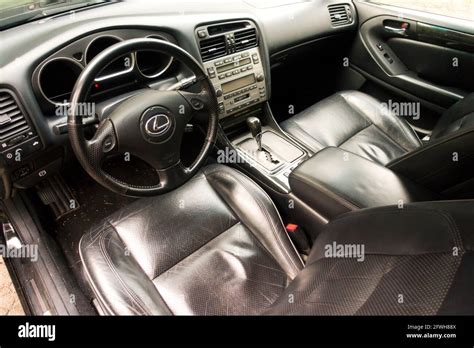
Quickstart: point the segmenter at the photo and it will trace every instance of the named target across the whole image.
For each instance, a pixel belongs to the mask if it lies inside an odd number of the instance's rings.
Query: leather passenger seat
[[[406,121],[384,107],[380,101],[368,95],[358,91],[344,91],[335,94],[319,102],[280,124],[283,129],[295,137],[316,153],[326,147],[337,147],[366,158],[382,165],[386,165],[402,156],[415,150],[423,145],[416,134]],[[473,93],[457,103],[443,114],[432,133],[430,143],[434,142],[444,136],[453,134],[469,127],[474,127],[474,95]]]
[[[222,165],[213,165],[203,169],[190,181],[176,190],[160,196],[139,200],[108,218],[82,237],[79,249],[84,270],[101,312],[108,314],[253,315],[257,314],[374,315],[395,315],[474,314],[472,295],[474,291],[474,238],[473,221],[474,201],[423,203],[408,205],[403,209],[388,207],[362,210],[346,214],[332,221],[316,240],[305,266],[301,260],[286,232],[277,210],[268,196],[260,187],[240,172]]]

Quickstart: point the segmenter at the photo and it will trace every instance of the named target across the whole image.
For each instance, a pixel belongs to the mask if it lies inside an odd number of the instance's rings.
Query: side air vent
[[[224,34],[219,36],[206,39],[200,41],[200,51],[201,57],[203,61],[207,61],[226,55],[226,40]]]
[[[6,90],[0,90],[0,142],[3,142],[9,138],[29,130],[29,126],[15,98],[11,92]]]
[[[332,25],[336,27],[349,24],[353,22],[353,18],[352,11],[350,6],[346,4],[334,4],[336,5],[332,5],[328,6],[328,8]]]
[[[238,31],[234,33],[235,41],[235,51],[237,52],[253,47],[257,46],[258,43],[256,29],[254,28]]]

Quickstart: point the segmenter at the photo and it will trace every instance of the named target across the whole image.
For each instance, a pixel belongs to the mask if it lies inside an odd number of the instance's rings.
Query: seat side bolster
[[[168,315],[172,313],[163,300],[152,282],[141,268],[127,248],[112,225],[106,222],[102,226],[84,235],[81,239],[79,247],[80,255],[86,276],[99,304],[106,314],[125,315],[144,315],[155,314]]]
[[[222,166],[216,165],[207,167],[203,171],[207,178],[209,183],[218,194],[229,206],[240,220],[254,235],[266,249],[276,260],[292,280],[303,267],[303,263],[287,234],[284,228],[283,223],[274,204],[266,193],[252,181],[242,174],[236,171]]]

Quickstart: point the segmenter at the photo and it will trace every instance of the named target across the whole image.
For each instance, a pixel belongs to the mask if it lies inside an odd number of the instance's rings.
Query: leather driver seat
[[[396,115],[375,98],[358,91],[344,91],[335,94],[319,102],[280,124],[281,128],[292,135],[316,153],[327,147],[338,147],[366,158],[384,166],[408,153],[413,151],[423,145],[416,134],[406,121]],[[450,135],[468,127],[474,127],[474,92],[457,103],[444,113],[434,129],[430,138],[431,143],[446,135]]]
[[[289,238],[275,207],[265,192],[247,177],[237,171],[221,165],[213,165],[203,169],[190,181],[174,191],[157,197],[142,199],[111,216],[82,237],[79,249],[85,274],[100,308],[105,314],[187,314],[210,315],[271,314],[474,314],[474,303],[470,300],[474,287],[474,234],[472,228],[474,202],[445,202],[409,205],[401,211],[397,208],[379,208],[347,214],[331,222],[315,243],[305,267]],[[359,255],[326,254],[327,245],[365,245],[364,253]],[[402,293],[403,303],[398,302]],[[291,294],[294,301],[287,300]]]

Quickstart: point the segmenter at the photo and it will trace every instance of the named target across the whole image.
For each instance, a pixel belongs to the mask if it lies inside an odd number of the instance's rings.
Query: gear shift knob
[[[247,125],[249,128],[251,132],[252,136],[256,141],[258,146],[258,150],[260,151],[262,150],[261,141],[261,131],[262,133],[261,120],[256,117],[248,117],[246,120]]]

